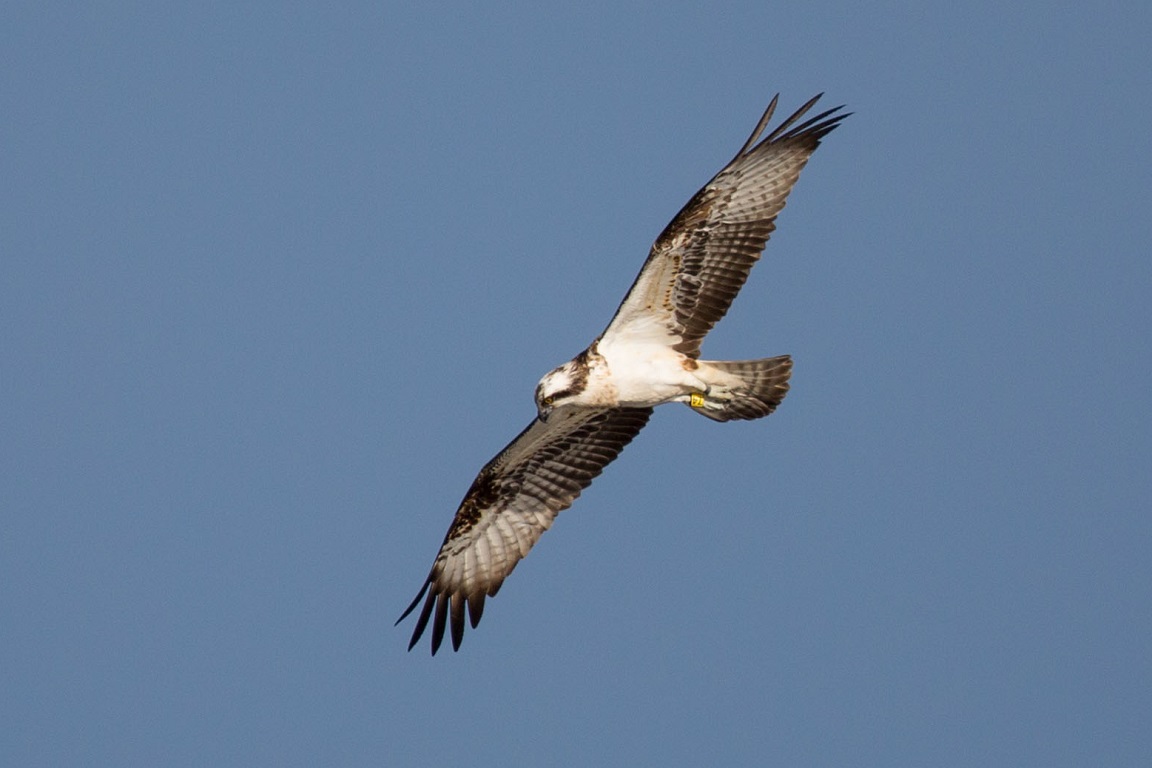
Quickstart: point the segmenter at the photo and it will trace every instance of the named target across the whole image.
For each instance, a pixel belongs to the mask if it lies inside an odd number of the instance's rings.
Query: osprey
[[[838,106],[797,124],[822,94],[810,100],[760,142],[779,98],[773,98],[751,135],[733,159],[686,204],[656,240],[640,272],[604,332],[584,352],[543,376],[534,392],[538,416],[479,473],[459,507],[424,584],[397,624],[409,615],[426,596],[408,647],[412,649],[432,621],[431,649],[436,654],[450,625],[453,650],[458,650],[463,637],[466,607],[471,627],[477,627],[487,597],[495,595],[505,579],[554,521],[645,426],[655,406],[676,401],[715,421],[758,419],[772,413],[786,395],[792,364],[789,356],[739,361],[699,360],[701,341],[726,312],[764,248],[787,197],[812,152],[846,115]]]

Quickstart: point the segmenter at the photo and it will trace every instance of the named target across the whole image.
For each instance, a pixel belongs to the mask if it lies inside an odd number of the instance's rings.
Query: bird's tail
[[[710,369],[718,373],[717,381],[708,392],[692,395],[689,399],[689,405],[696,411],[716,421],[761,419],[773,412],[787,394],[792,367],[791,356],[785,356],[739,361],[699,361],[700,369]]]

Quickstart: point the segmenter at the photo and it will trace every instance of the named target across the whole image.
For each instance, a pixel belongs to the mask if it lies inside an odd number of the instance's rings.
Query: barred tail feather
[[[789,388],[788,381],[792,371],[792,361],[789,355],[778,357],[739,361],[700,361],[701,367],[707,366],[739,381],[734,385],[730,384],[704,396],[702,404],[698,406],[694,400],[692,409],[716,421],[747,420],[762,418],[772,413],[784,398]]]

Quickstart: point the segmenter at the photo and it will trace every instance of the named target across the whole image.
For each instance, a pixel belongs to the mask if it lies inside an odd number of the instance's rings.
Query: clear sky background
[[[721,2],[659,5],[587,2],[560,11],[537,3],[465,3],[412,11],[394,3],[5,3],[0,18],[0,765],[428,765],[1147,766],[1152,758],[1152,214],[1152,27],[1147,3],[996,3]],[[669,405],[546,536],[510,579],[458,653],[404,652],[412,625],[391,626],[422,581],[457,505],[478,469],[531,419],[536,380],[600,333],[668,218],[737,150],[775,91],[786,113],[820,90],[856,113],[820,147],[792,195],[763,261],[704,349],[709,357],[795,356],[794,389],[775,416],[724,426]]]

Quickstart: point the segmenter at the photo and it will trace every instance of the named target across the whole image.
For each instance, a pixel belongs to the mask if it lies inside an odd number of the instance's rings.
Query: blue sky
[[[1149,9],[1138,3],[717,3],[691,5],[478,3],[411,11],[384,4],[6,4],[0,12],[0,435],[0,763],[7,765],[1015,765],[1144,765],[1152,751],[1152,421],[1147,404],[1152,371]],[[775,91],[786,112],[821,90],[856,113],[820,147],[788,203],[764,260],[704,349],[710,358],[794,355],[790,397],[767,421],[720,425],[668,406],[522,562],[458,653],[404,652],[411,625],[391,626],[418,588],[458,502],[480,466],[528,422],[538,376],[580,350],[603,328],[666,220],[736,151]]]

